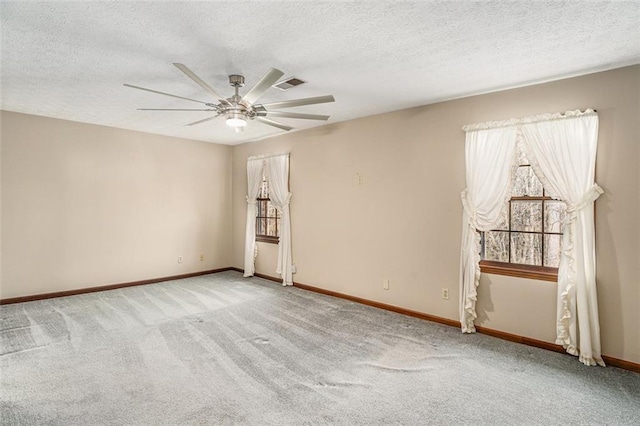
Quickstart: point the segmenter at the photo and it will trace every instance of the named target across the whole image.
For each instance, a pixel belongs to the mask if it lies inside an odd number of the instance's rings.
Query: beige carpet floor
[[[560,425],[637,425],[640,418],[640,375],[615,368],[585,367],[573,357],[507,342],[484,335],[463,335],[457,329],[294,288],[286,288],[258,278],[246,279],[234,271],[188,279],[1,307],[1,425],[318,425],[322,424],[359,425],[403,424],[408,425]]]

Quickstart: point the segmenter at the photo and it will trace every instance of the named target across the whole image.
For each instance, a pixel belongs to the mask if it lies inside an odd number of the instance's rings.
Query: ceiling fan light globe
[[[226,123],[228,126],[236,128],[241,127],[245,127],[247,124],[246,120],[242,119],[244,118],[231,117],[226,119]]]

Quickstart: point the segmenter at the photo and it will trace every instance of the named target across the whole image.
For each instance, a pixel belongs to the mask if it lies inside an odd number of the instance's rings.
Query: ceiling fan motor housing
[[[229,78],[229,82],[232,87],[244,87],[245,83],[244,76],[240,75],[230,75]]]

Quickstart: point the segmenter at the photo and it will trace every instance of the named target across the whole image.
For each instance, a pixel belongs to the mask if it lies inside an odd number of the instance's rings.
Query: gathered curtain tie
[[[279,203],[272,199],[271,200],[272,205],[273,205],[281,214],[284,208],[284,207],[290,204],[290,202],[292,194],[290,193],[289,192],[285,199],[282,203]]]
[[[257,205],[257,199],[255,198],[249,198],[249,196],[246,196],[246,200],[249,205]]]
[[[584,194],[581,200],[577,203],[567,203],[567,213],[572,215],[577,213],[579,211],[588,206],[592,203],[604,192],[601,187],[594,183],[592,187]]]

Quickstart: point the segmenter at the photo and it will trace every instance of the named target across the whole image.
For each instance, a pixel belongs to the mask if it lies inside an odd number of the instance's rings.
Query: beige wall
[[[231,266],[231,147],[3,111],[1,117],[2,259],[1,298],[7,298],[155,278]],[[178,256],[183,256],[183,263],[177,264]]]
[[[441,103],[312,129],[235,147],[230,147],[2,111],[0,123],[1,228],[1,269],[0,298],[5,298],[89,287],[233,266],[242,268],[246,203],[246,156],[290,150],[291,154],[293,253],[298,269],[294,281],[452,319],[458,319],[458,263],[461,223],[460,191],[464,188],[464,143],[462,124],[589,107],[597,108],[601,119],[596,181],[607,191],[596,203],[598,289],[604,354],[640,363],[640,224],[640,65],[546,84]],[[484,274],[479,291],[478,325],[552,342],[554,338],[556,284]],[[257,272],[275,275],[276,246],[260,243]],[[440,299],[441,288],[450,288],[450,300]],[[382,290],[382,280],[390,279],[390,290]]]
[[[596,176],[606,193],[596,202],[597,274],[603,354],[640,363],[640,246],[639,214],[640,210],[640,65],[566,80],[441,103],[327,126],[236,146],[233,153],[233,266],[243,268],[246,179],[246,156],[290,150],[291,168],[293,258],[299,268],[294,281],[452,319],[458,319],[458,266],[461,230],[460,192],[464,187],[464,124],[573,109],[597,108],[600,118],[600,133]],[[485,274],[481,280],[478,305],[479,325],[546,341],[554,342],[556,284]],[[260,244],[257,272],[275,276],[275,245]],[[451,289],[451,299],[440,299],[441,288]],[[390,290],[382,290],[382,280],[390,279]],[[363,185],[357,185],[357,173],[363,175]]]

